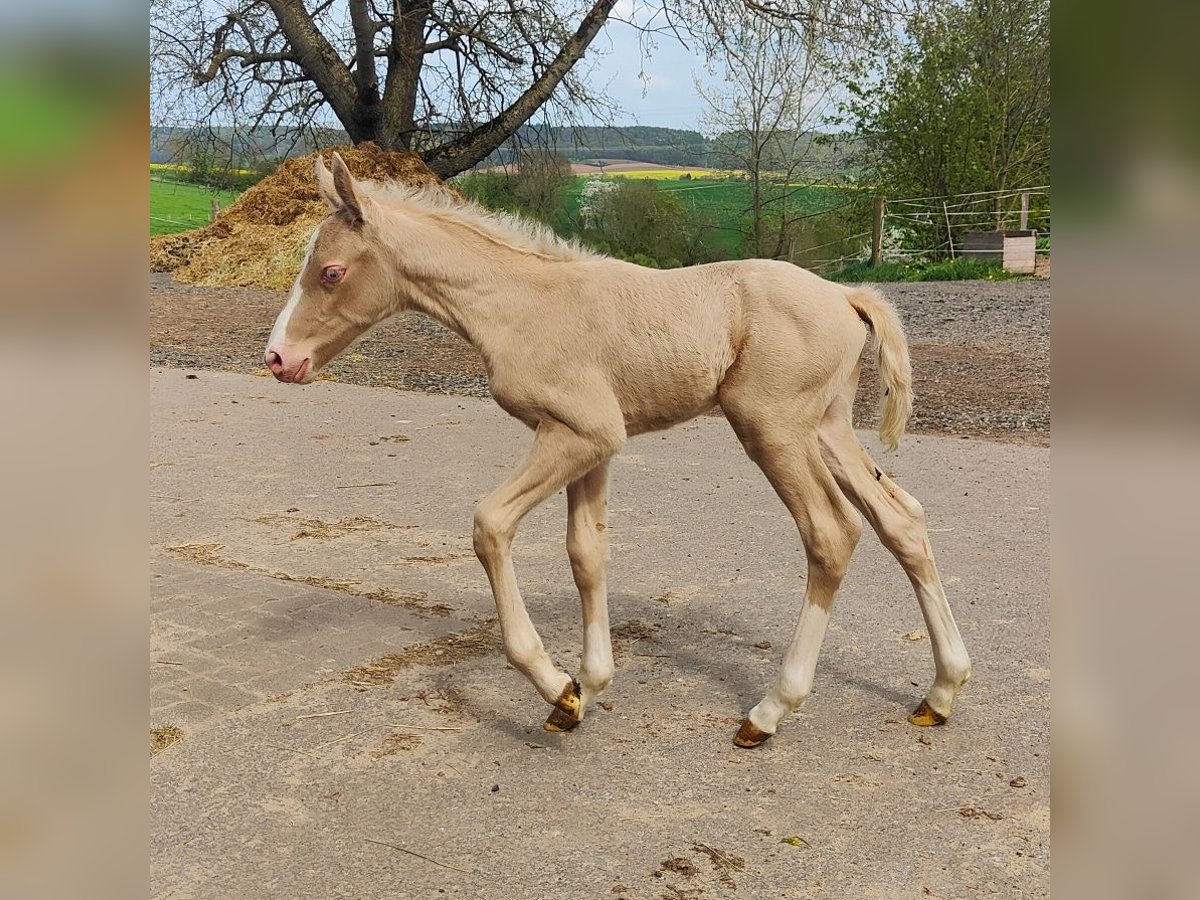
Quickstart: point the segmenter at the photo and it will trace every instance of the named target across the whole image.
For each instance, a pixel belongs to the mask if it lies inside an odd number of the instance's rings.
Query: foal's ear
[[[343,204],[338,195],[333,176],[327,168],[322,154],[318,154],[315,165],[315,171],[319,194],[333,212],[340,210]]]
[[[359,190],[353,177],[340,154],[334,152],[332,156],[332,178],[337,197],[340,201],[342,210],[348,215],[352,225],[361,225],[364,220],[364,199]]]

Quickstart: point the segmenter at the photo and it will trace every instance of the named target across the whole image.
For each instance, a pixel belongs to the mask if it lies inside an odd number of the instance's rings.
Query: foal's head
[[[337,152],[332,155],[332,173],[319,155],[315,170],[320,194],[330,207],[331,213],[315,230],[306,256],[287,303],[275,323],[264,354],[266,364],[280,382],[309,383],[321,367],[328,363],[365,331],[399,310],[401,305],[379,233],[384,212],[360,187]]]

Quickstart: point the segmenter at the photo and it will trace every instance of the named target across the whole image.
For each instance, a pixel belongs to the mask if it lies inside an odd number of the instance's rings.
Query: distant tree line
[[[526,149],[537,148],[553,151],[573,162],[622,159],[668,166],[710,168],[737,166],[727,151],[748,141],[746,133],[735,131],[706,137],[696,131],[648,126],[567,128],[528,126],[481,162],[478,169],[513,164]],[[199,128],[153,126],[150,137],[150,158],[152,162],[184,162],[198,152],[225,162],[227,168],[253,168],[261,158],[276,159],[305,154],[321,147],[350,143],[347,133],[336,129],[291,131],[263,128]],[[817,132],[807,132],[801,137],[828,170],[843,170],[850,164],[849,153]]]

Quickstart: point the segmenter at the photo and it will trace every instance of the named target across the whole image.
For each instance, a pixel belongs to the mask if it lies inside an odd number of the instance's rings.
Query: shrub
[[[997,263],[960,257],[955,259],[935,262],[906,261],[889,261],[875,267],[864,261],[856,262],[837,272],[825,277],[838,282],[899,282],[981,280],[995,281],[1023,277],[1004,269]]]

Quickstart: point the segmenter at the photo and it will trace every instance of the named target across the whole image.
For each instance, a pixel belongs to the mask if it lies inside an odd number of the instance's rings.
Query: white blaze
[[[268,348],[274,347],[283,341],[290,318],[298,304],[301,296],[300,276],[308,266],[321,228],[317,227],[309,240],[306,252],[295,283],[288,300],[275,322],[267,344]]]

